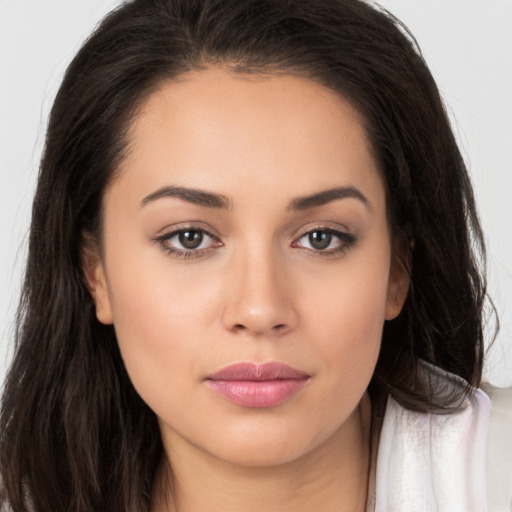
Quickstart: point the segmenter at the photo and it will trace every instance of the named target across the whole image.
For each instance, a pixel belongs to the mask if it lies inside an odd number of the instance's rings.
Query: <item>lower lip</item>
[[[299,391],[304,385],[307,380],[305,377],[298,379],[285,379],[262,381],[243,381],[221,380],[209,380],[208,385],[213,391],[231,402],[244,407],[255,408],[267,408],[279,405],[287,400]]]

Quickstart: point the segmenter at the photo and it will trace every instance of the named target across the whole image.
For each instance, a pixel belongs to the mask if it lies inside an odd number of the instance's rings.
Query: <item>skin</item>
[[[105,193],[102,250],[85,268],[100,322],[114,324],[125,365],[135,388],[159,419],[166,456],[156,480],[152,510],[211,511],[365,510],[370,452],[370,404],[366,391],[377,361],[384,321],[399,315],[409,286],[405,272],[392,256],[392,242],[387,219],[385,188],[359,115],[344,99],[317,83],[294,76],[242,76],[212,66],[161,86],[145,103],[134,120],[129,135],[130,150],[118,176]],[[210,390],[205,377],[230,364],[243,361],[285,363],[311,376],[302,389],[277,407],[251,409],[230,402]],[[207,207],[175,196],[154,197],[162,187],[186,187],[223,195],[228,208]],[[294,199],[338,187],[350,187],[363,197],[338,198],[304,210],[289,209]],[[171,233],[180,227],[208,231],[199,250],[185,249]],[[308,232],[340,231],[325,250],[312,245]],[[176,489],[172,498],[167,483],[172,477]],[[184,250],[188,255],[170,253],[168,248]]]

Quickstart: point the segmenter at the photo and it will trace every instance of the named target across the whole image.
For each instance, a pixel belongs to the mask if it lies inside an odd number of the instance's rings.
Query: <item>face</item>
[[[384,186],[358,114],[335,93],[311,81],[290,76],[245,78],[212,67],[164,85],[148,99],[134,121],[129,136],[129,154],[104,197],[104,226],[102,259],[86,271],[100,322],[114,324],[124,362],[136,390],[158,417],[165,445],[177,451],[186,445],[216,458],[241,464],[273,464],[294,460],[311,452],[347,428],[374,372],[384,321],[397,315],[405,299],[406,278],[392,258]]]

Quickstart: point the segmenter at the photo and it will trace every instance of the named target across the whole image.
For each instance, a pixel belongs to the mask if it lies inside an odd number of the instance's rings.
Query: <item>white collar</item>
[[[389,396],[380,436],[376,467],[376,481],[375,512],[487,512],[486,477],[486,447],[490,413],[490,400],[482,390],[474,389],[463,401],[459,412],[448,414],[420,413],[406,409]],[[439,385],[445,390],[461,384],[457,377],[428,365],[424,368],[435,386]]]

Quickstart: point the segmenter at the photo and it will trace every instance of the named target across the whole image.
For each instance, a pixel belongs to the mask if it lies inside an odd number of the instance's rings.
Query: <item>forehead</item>
[[[252,191],[264,193],[278,189],[285,195],[298,196],[320,189],[343,185],[354,185],[382,193],[383,187],[362,120],[357,111],[337,93],[313,81],[292,75],[238,75],[220,68],[208,68],[188,73],[175,81],[163,83],[145,102],[134,119],[128,134],[129,154],[121,166],[120,177],[142,196],[163,185],[188,186],[219,191],[225,195],[236,196],[243,186],[251,183]]]

